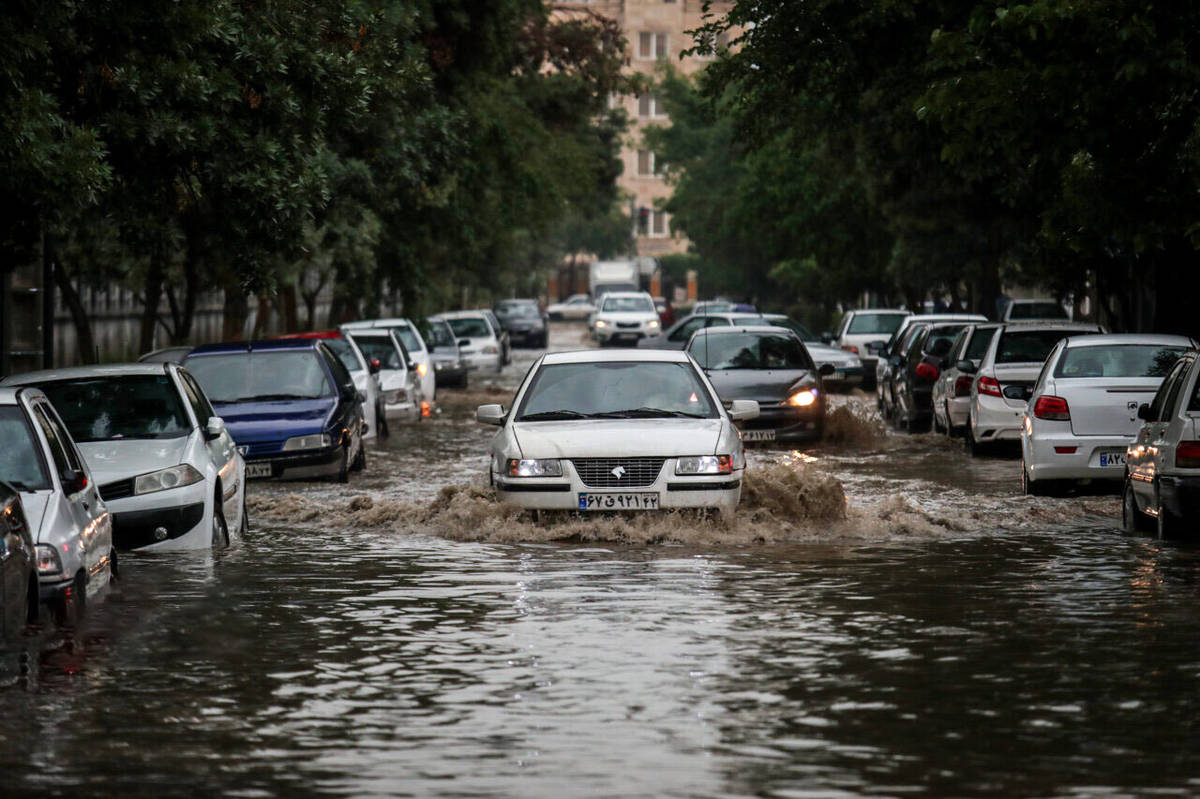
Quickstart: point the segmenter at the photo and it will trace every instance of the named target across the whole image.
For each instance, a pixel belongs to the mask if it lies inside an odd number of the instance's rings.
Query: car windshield
[[[543,366],[533,378],[523,400],[518,421],[543,421],[578,418],[635,418],[680,417],[715,418],[719,414],[705,386],[690,363],[638,361],[558,364]]]
[[[414,330],[408,324],[403,324],[390,327],[406,348],[411,352],[419,353],[424,349],[419,340]]]
[[[711,335],[704,332],[697,335],[689,346],[689,352],[704,368],[717,370],[736,369],[779,369],[810,370],[814,367],[805,346],[793,336],[767,333],[723,333]]]
[[[22,408],[16,405],[0,405],[0,481],[8,482],[19,491],[32,491],[52,488],[41,453],[40,446]]]
[[[404,365],[399,352],[389,336],[366,336],[354,335],[354,340],[368,361],[379,360],[382,369],[405,369]]]
[[[458,318],[446,320],[457,338],[476,338],[492,336],[491,328],[485,320],[481,318],[469,317],[471,318]]]
[[[362,366],[355,354],[350,344],[343,338],[322,338],[323,343],[335,354],[346,368],[352,372],[362,371]]]
[[[1069,319],[1068,315],[1063,307],[1054,301],[1044,301],[1046,302],[1014,303],[1011,307],[1009,314],[1009,319],[1017,320],[1026,319]]]
[[[1170,347],[1158,345],[1106,345],[1100,346],[1071,347],[1065,350],[1055,369],[1055,376],[1062,378],[1090,378],[1145,377],[1164,378],[1178,359],[1187,349],[1183,347]]]
[[[985,355],[997,328],[984,328],[975,330],[971,335],[971,339],[963,356],[965,360],[977,361],[982,359]]]
[[[316,350],[280,351],[263,350],[253,352],[206,355],[189,358],[186,364],[188,370],[200,383],[211,402],[220,403],[300,399],[312,399],[334,396],[333,386]]]
[[[1081,331],[1059,330],[1035,330],[1031,331],[1004,331],[997,346],[995,362],[999,364],[1010,363],[1039,363],[1044,362],[1049,353],[1062,338]]]
[[[606,312],[654,312],[653,304],[647,297],[615,297],[609,296],[604,299],[603,305],[601,311]]]
[[[882,334],[891,335],[898,329],[906,318],[906,314],[890,313],[869,313],[865,314],[855,314],[850,323],[847,334]]]
[[[52,381],[38,384],[54,406],[75,441],[79,443],[108,440],[173,438],[189,434],[191,426],[180,394],[167,374],[111,376]]]
[[[423,335],[431,347],[451,347],[455,345],[454,337],[449,327],[446,323],[439,320],[429,320],[423,326]]]
[[[506,314],[511,317],[528,318],[535,318],[540,316],[540,312],[538,306],[533,304],[522,304],[520,305],[511,306],[507,309]]]

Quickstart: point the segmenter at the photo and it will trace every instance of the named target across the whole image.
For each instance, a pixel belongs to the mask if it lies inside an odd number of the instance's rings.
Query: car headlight
[[[596,320],[595,325],[596,328],[599,329],[608,328],[608,322],[604,320]]]
[[[676,474],[680,475],[699,474],[730,474],[733,469],[733,458],[729,455],[707,455],[705,456],[689,456],[678,458],[676,465]]]
[[[286,440],[282,448],[283,451],[290,451],[316,449],[326,448],[330,446],[332,442],[329,434],[321,433],[292,437]]]
[[[203,480],[202,474],[188,463],[137,476],[134,481],[134,494],[138,495],[156,492],[193,484]]]
[[[816,389],[803,389],[792,394],[781,404],[788,405],[795,407],[807,407],[813,405],[816,401],[818,393]]]
[[[416,369],[419,375],[423,377],[427,375],[428,371],[428,366],[423,362],[417,364]]]
[[[657,320],[651,320],[646,323],[646,329],[656,329],[660,327],[660,322]]]
[[[37,569],[40,576],[52,577],[61,575],[63,572],[63,565],[58,553],[54,547],[44,544],[40,544],[36,546]]]
[[[506,474],[511,477],[555,477],[562,476],[562,470],[561,461],[557,459],[509,459],[506,466]]]

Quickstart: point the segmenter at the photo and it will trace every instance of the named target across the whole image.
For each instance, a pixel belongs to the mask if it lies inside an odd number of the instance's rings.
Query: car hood
[[[763,404],[776,404],[786,399],[794,386],[808,378],[808,384],[814,388],[818,385],[809,370],[783,369],[741,369],[737,370],[715,370],[708,372],[708,376],[721,399],[725,401],[740,399],[756,400]]]
[[[322,432],[328,417],[336,404],[336,399],[332,397],[321,398],[239,403],[214,403],[214,410],[225,422],[227,428],[236,443],[243,444],[284,439],[291,436]]]
[[[172,439],[137,439],[82,442],[77,444],[97,484],[101,485],[180,464],[187,447],[190,436],[180,436]]]
[[[513,423],[513,431],[522,455],[527,458],[628,457],[648,456],[669,457],[715,453],[722,429],[723,419],[577,420]]]

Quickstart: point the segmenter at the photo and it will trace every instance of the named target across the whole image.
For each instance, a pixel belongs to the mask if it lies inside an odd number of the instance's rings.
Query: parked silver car
[[[971,387],[974,381],[974,373],[991,342],[992,337],[1000,325],[996,323],[968,325],[962,330],[953,345],[932,391],[934,432],[944,433],[952,437],[963,433],[969,421]],[[972,365],[974,371],[964,371],[959,365],[964,361]]]

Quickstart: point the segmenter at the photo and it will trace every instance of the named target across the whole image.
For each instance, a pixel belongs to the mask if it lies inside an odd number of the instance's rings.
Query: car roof
[[[887,314],[911,316],[913,312],[900,309],[878,308],[870,308],[866,309],[851,309],[845,313],[858,315],[861,314]]]
[[[939,314],[910,314],[907,319],[908,323],[927,322],[956,321],[987,322],[988,320],[985,315],[980,314],[958,313],[941,313]]]
[[[317,342],[311,339],[291,338],[287,339],[258,340],[208,344],[196,348],[190,353],[189,358],[199,355],[205,355],[239,353],[247,353],[253,351],[282,350],[302,350],[314,348]]]
[[[276,338],[278,339],[340,339],[344,337],[341,331],[335,330],[326,330],[322,331],[313,331],[281,335]]]
[[[614,298],[630,298],[635,297],[639,298],[644,297],[649,297],[649,293],[642,291],[615,291],[611,292],[605,292],[604,297],[605,299]]]
[[[4,405],[9,406],[17,404],[17,399],[19,393],[32,399],[45,398],[45,394],[41,390],[34,386],[18,386],[0,386],[0,405]]]
[[[1042,304],[1049,303],[1057,305],[1060,305],[1059,301],[1053,298],[1009,298],[1009,304]]]
[[[537,304],[538,300],[529,298],[510,298],[497,301],[497,305],[510,304]]]
[[[160,375],[165,374],[169,364],[161,362],[148,362],[74,367],[33,371],[9,376],[4,379],[5,385],[23,385],[69,379],[139,375]]]
[[[368,320],[361,320],[345,323],[341,326],[345,328],[359,329],[375,327],[391,327],[410,326],[413,324],[406,318],[391,317],[389,318],[380,318]]]
[[[1099,323],[1063,320],[1018,320],[1004,323],[1003,327],[1005,331],[1012,330],[1077,330],[1093,332],[1099,327]]]
[[[773,325],[741,325],[726,327],[712,327],[699,330],[694,333],[695,337],[710,335],[751,334],[762,335],[766,334],[796,336],[794,332],[787,328]]]
[[[690,361],[689,355],[680,350],[632,349],[586,349],[573,351],[549,353],[542,358],[542,365],[549,365],[571,363],[595,363],[631,361],[638,362],[673,362],[684,363]]]
[[[370,337],[391,338],[393,334],[391,329],[386,327],[373,327],[369,328],[351,328],[344,331],[352,337]]]
[[[443,320],[448,319],[474,318],[484,316],[488,313],[485,309],[478,309],[474,310],[463,310],[443,312],[437,316]]]
[[[1179,335],[1145,334],[1131,333],[1127,334],[1093,334],[1066,338],[1066,347],[1077,347],[1138,344],[1168,346],[1178,346],[1193,348],[1196,344],[1191,338]]]

